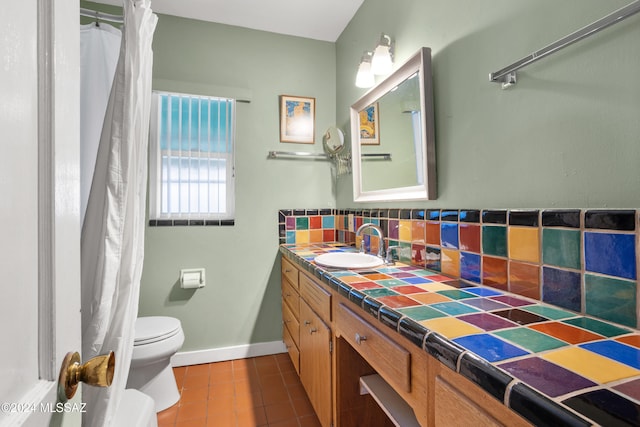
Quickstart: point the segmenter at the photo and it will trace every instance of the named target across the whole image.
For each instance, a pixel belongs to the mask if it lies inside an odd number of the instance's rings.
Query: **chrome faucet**
[[[395,263],[393,255],[393,251],[396,250],[400,251],[401,247],[402,246],[396,245],[392,245],[388,247],[387,247],[385,260],[385,264],[390,265],[394,265]]]
[[[385,258],[384,241],[384,237],[382,229],[378,226],[374,224],[370,223],[365,223],[357,229],[356,234],[356,239],[361,236],[364,230],[368,228],[371,228],[375,231],[379,238],[380,242],[377,256],[381,258]],[[364,252],[365,250],[364,239],[361,241],[360,252]]]

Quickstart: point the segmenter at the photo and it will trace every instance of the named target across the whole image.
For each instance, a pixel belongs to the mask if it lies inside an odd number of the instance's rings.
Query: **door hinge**
[[[330,340],[329,345],[329,352],[332,353],[333,347],[333,342],[334,341]]]

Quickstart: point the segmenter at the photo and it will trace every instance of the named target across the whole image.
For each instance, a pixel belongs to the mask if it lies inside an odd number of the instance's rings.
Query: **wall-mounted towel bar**
[[[637,0],[594,22],[531,54],[496,72],[490,73],[489,78],[491,82],[501,83],[504,89],[516,83],[516,71],[551,54],[556,52],[576,42],[594,34],[631,16],[640,12],[640,0]]]
[[[333,156],[322,153],[300,152],[272,151],[269,151],[268,156],[269,159],[295,157],[322,160],[330,160]],[[362,158],[372,159],[391,160],[391,154],[387,153],[372,153],[370,154],[362,154]]]
[[[323,153],[299,152],[274,151],[273,151],[269,151],[268,156],[269,159],[296,157],[314,159],[327,160],[331,158],[328,155]]]

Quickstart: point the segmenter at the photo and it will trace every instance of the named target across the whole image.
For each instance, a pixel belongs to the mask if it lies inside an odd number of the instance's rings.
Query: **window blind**
[[[152,219],[233,219],[234,211],[234,163],[235,99],[155,92],[154,97],[156,110],[153,114],[156,118],[155,129],[154,154],[155,162],[152,180],[156,187],[152,192],[150,215]]]

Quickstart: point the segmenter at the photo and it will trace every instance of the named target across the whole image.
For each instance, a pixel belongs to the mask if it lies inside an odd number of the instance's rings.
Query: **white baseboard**
[[[209,363],[261,356],[287,352],[283,341],[274,341],[272,342],[267,342],[204,350],[188,351],[176,353],[171,359],[171,363],[173,367],[185,366],[198,364]]]

